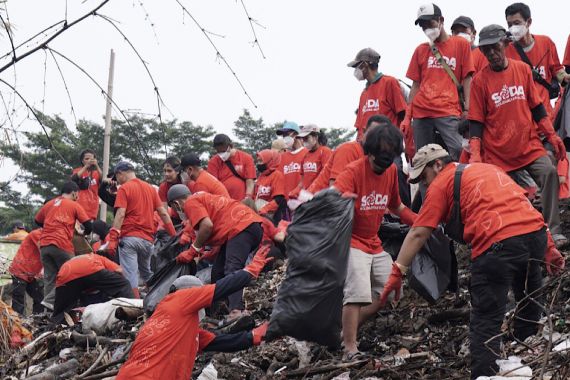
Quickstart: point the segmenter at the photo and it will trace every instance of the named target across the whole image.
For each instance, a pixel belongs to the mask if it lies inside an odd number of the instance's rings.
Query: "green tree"
[[[349,141],[353,140],[356,134],[356,130],[349,130],[342,128],[322,128],[328,140],[327,145],[329,148],[334,149],[343,143]]]
[[[27,228],[32,228],[34,224],[34,217],[41,204],[32,200],[30,195],[23,197],[21,193],[12,189],[10,183],[4,182],[0,182],[0,233],[2,236],[11,232],[11,225],[14,220],[21,220]]]
[[[257,152],[271,147],[271,143],[276,137],[274,127],[266,127],[262,118],[256,119],[253,118],[248,110],[244,109],[242,114],[234,124],[233,132],[240,141],[241,143],[241,148],[254,156]]]

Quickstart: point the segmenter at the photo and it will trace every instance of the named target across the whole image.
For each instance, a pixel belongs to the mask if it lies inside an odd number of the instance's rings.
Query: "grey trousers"
[[[551,159],[546,155],[539,158],[524,168],[538,185],[541,191],[541,198],[542,212],[544,219],[548,226],[552,235],[557,234],[561,234],[559,207],[559,181],[556,167],[552,163]]]
[[[437,130],[447,147],[447,150],[452,158],[456,161],[459,159],[462,149],[462,137],[458,132],[458,127],[460,118],[455,116],[450,116],[448,117],[413,119],[413,133],[417,152],[422,147],[431,143],[435,143],[435,131]]]
[[[64,263],[72,258],[73,254],[62,250],[53,244],[40,248],[40,254],[41,260],[44,270],[44,298],[42,303],[45,305],[48,304],[52,309],[55,301],[55,284],[57,275],[59,270]]]

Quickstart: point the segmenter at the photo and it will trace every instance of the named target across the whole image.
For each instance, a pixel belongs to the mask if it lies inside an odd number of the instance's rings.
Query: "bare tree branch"
[[[252,43],[253,45],[257,45],[261,54],[264,60],[265,59],[266,59],[260,44],[254,28],[253,23],[254,21],[257,25],[261,26],[259,23],[252,19],[248,12],[244,2],[243,0],[240,0],[245,13],[247,17],[253,34],[254,40]]]
[[[57,60],[52,50],[48,49],[52,57],[60,75],[66,92],[68,97],[71,109],[72,114],[74,118],[75,126],[77,129],[77,118],[70,93],[64,76],[58,61]]]

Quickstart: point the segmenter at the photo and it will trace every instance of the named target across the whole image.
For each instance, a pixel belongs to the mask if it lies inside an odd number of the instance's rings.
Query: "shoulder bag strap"
[[[230,159],[227,160],[223,162],[226,164],[233,174],[235,176],[243,181],[245,181],[247,180],[240,175],[239,175]]]
[[[518,42],[515,42],[514,45],[515,48],[522,61],[526,63],[530,66],[533,76],[533,78],[535,81],[543,86],[550,92],[551,88],[551,86],[540,74],[533,65],[530,60],[523,48]]]
[[[453,199],[454,203],[456,202],[456,203],[459,208],[460,204],[460,190],[462,174],[466,166],[466,164],[459,164],[456,169],[454,177]],[[459,218],[461,219],[461,215],[459,212]],[[461,220],[459,221],[463,223]]]
[[[438,61],[439,63],[447,73],[450,77],[455,85],[458,91],[460,103],[462,110],[465,110],[464,97],[463,87],[457,78],[454,73],[445,60],[442,56],[435,44],[430,44],[430,46],[432,53]]]

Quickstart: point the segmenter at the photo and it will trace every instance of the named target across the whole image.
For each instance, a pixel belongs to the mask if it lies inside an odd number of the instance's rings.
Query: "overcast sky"
[[[364,84],[354,78],[352,72],[346,65],[362,47],[372,47],[381,54],[380,72],[403,79],[415,46],[427,40],[421,29],[413,24],[421,1],[298,1],[243,0],[250,16],[266,28],[254,25],[265,59],[256,46],[252,46],[253,34],[240,0],[180,0],[206,30],[225,37],[210,36],[236,73],[257,106],[253,106],[225,65],[216,59],[216,53],[200,30],[174,0],[111,0],[100,12],[115,20],[147,63],[165,103],[172,113],[163,109],[163,118],[175,118],[213,127],[220,132],[230,133],[233,123],[245,108],[270,124],[285,120],[331,127],[352,128],[359,94]],[[109,24],[97,17],[90,17],[49,44],[78,63],[106,88],[110,48],[116,51],[114,98],[121,108],[157,115],[156,99],[151,81],[131,48]],[[16,64],[17,88],[34,106],[50,114],[58,114],[73,125],[71,110],[60,75],[51,57],[41,51]],[[66,2],[61,0],[7,0],[10,23],[15,25],[15,43],[21,42],[42,29],[64,18]],[[78,70],[60,59],[60,64],[71,94],[77,116],[102,123],[105,103],[100,91]],[[563,55],[568,33],[567,12],[557,12],[553,9],[567,6],[567,1],[527,1],[533,16],[532,33],[549,35],[557,45],[559,56]],[[455,17],[463,14],[474,18],[477,30],[490,23],[506,24],[503,11],[512,1],[446,1],[437,1],[443,13],[447,31]],[[68,0],[68,20],[73,20],[99,4],[94,0]],[[15,170],[9,163],[2,163],[0,180],[6,180]],[[25,122],[20,130],[39,130],[37,123]],[[5,33],[1,39],[3,54],[11,49]],[[8,69],[0,76],[13,84],[14,73]],[[9,94],[4,86],[1,93]],[[46,67],[44,87],[44,61]]]

